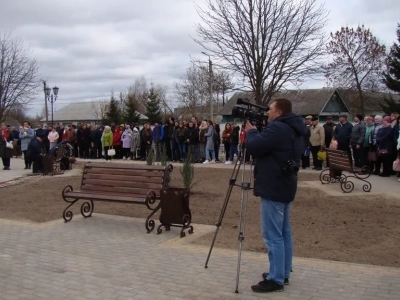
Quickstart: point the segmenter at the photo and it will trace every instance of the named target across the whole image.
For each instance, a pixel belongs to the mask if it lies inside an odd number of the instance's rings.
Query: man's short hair
[[[279,98],[274,100],[273,99],[273,103],[275,103],[275,107],[279,110],[281,110],[283,114],[290,113],[292,112],[292,103],[289,99],[283,98]]]

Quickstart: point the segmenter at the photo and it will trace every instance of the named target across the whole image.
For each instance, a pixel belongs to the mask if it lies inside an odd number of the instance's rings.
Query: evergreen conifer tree
[[[127,99],[125,104],[124,119],[126,123],[130,124],[135,123],[135,124],[138,123],[139,119],[139,113],[137,110],[137,100],[135,94],[131,93],[127,95]]]
[[[113,93],[111,96],[110,102],[108,106],[108,109],[106,113],[106,120],[102,120],[108,125],[113,122],[117,124],[119,124],[121,121],[121,112],[119,104],[117,100],[115,99]]]
[[[398,43],[394,43],[392,47],[391,48],[390,53],[388,59],[388,72],[384,74],[384,78],[383,80],[387,87],[391,90],[395,92],[400,94],[400,24],[398,24],[397,35],[397,37]]]
[[[148,100],[146,106],[146,116],[148,117],[148,121],[152,124],[156,122],[161,120],[161,114],[160,101],[159,96],[155,90],[152,86],[149,91]]]

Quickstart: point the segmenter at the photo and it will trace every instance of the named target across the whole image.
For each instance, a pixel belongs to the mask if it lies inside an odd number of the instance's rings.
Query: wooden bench
[[[155,221],[150,219],[160,208],[160,189],[168,187],[173,166],[169,165],[165,167],[130,164],[105,163],[96,163],[90,162],[85,164],[83,171],[80,190],[73,190],[73,187],[69,185],[64,188],[62,192],[62,198],[69,203],[68,207],[64,210],[63,215],[65,222],[69,222],[72,218],[74,214],[68,209],[79,200],[83,200],[80,211],[82,215],[86,218],[92,215],[94,208],[93,201],[100,201],[118,203],[127,203],[145,205],[151,212],[146,220],[145,226],[149,234],[155,228]]]
[[[327,156],[329,163],[329,169],[323,170],[320,174],[320,180],[322,184],[326,184],[333,183],[338,181],[340,185],[343,192],[348,193],[352,192],[354,189],[354,183],[348,179],[350,178],[354,178],[364,182],[363,191],[367,192],[371,191],[372,186],[370,182],[366,180],[371,174],[370,169],[366,166],[362,168],[356,168],[354,167],[347,151],[327,149]],[[343,175],[342,171],[350,173],[352,175]]]

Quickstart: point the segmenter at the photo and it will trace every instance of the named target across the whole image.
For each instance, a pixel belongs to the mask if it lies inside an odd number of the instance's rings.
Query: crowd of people
[[[308,134],[305,138],[305,142],[308,146],[302,157],[302,168],[305,169],[310,166],[310,153],[313,159],[313,169],[318,170],[322,170],[323,161],[318,158],[318,152],[327,148],[347,151],[352,162],[356,168],[362,169],[362,172],[367,172],[384,177],[388,177],[392,175],[397,175],[400,182],[400,172],[393,171],[393,164],[399,157],[400,140],[399,135],[399,124],[400,120],[398,112],[385,116],[377,115],[364,117],[358,114],[354,117],[354,124],[349,122],[346,115],[340,115],[338,125],[332,121],[332,117],[327,117],[327,122],[323,125],[320,124],[317,116],[306,116],[306,125],[308,129]],[[329,160],[325,164],[329,167]]]
[[[245,142],[245,130],[243,125],[242,129],[235,123],[226,125],[221,135],[220,125],[209,120],[198,121],[196,117],[192,117],[190,121],[177,121],[172,117],[166,123],[158,122],[152,124],[146,122],[141,129],[134,124],[125,124],[117,125],[113,123],[108,126],[86,124],[74,125],[65,125],[58,123],[53,127],[40,125],[34,131],[29,122],[25,122],[20,128],[10,127],[3,123],[0,139],[0,156],[3,160],[4,170],[10,170],[11,158],[24,156],[25,169],[29,169],[33,166],[27,150],[32,140],[39,141],[42,154],[51,153],[56,146],[61,143],[68,143],[71,147],[71,156],[87,159],[103,159],[107,161],[112,159],[131,160],[146,160],[152,151],[154,155],[154,161],[160,161],[164,157],[166,161],[181,162],[190,154],[191,162],[209,164],[220,162],[220,146],[223,145],[225,156],[222,160],[227,164],[231,164],[238,153],[238,147]],[[12,149],[6,147],[6,141],[13,145]],[[114,155],[110,156],[110,149],[114,149]],[[245,162],[250,160],[248,155]]]
[[[227,164],[231,164],[238,155],[241,145],[245,145],[246,135],[245,125],[233,123],[226,123],[222,132],[218,124],[208,120],[198,121],[196,117],[192,117],[190,121],[177,121],[172,117],[166,122],[146,123],[141,129],[135,124],[118,124],[112,123],[108,126],[85,124],[65,126],[57,123],[54,127],[40,126],[35,131],[27,121],[18,130],[14,127],[8,127],[5,123],[1,123],[0,148],[0,157],[2,157],[4,170],[10,170],[10,161],[12,157],[24,156],[25,164],[25,169],[31,169],[32,161],[27,153],[29,144],[35,137],[39,138],[43,153],[50,153],[59,143],[68,143],[72,147],[71,156],[87,159],[97,159],[146,160],[152,150],[156,161],[161,161],[164,156],[166,161],[177,162],[182,162],[190,152],[191,163],[214,163],[223,161]],[[348,121],[346,115],[340,115],[338,124],[334,123],[332,117],[328,117],[326,123],[322,125],[316,116],[306,116],[305,121],[308,131],[305,142],[308,146],[302,157],[302,169],[310,168],[310,157],[312,157],[313,170],[322,170],[323,162],[318,156],[318,152],[327,148],[348,151],[350,157],[356,167],[383,177],[387,177],[397,174],[400,182],[400,173],[393,170],[393,163],[399,156],[400,141],[399,136],[399,113],[393,113],[387,116],[378,115],[364,117],[358,114],[354,118],[354,125]],[[222,144],[226,156],[220,159],[220,148]],[[246,153],[245,162],[250,164],[250,155]],[[109,155],[109,149],[114,149],[115,155]],[[13,149],[7,147],[7,143],[12,143]],[[266,127],[266,121],[263,121],[262,128]],[[329,167],[329,160],[325,165]]]

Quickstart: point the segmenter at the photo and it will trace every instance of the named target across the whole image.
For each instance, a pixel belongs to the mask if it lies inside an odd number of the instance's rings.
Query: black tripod
[[[253,168],[252,159],[250,159],[250,168],[248,176],[248,182],[245,181],[246,173],[246,166],[245,161],[246,153],[246,149],[242,147],[239,153],[238,161],[241,163],[235,165],[231,177],[229,181],[229,185],[222,208],[220,214],[219,218],[216,224],[216,229],[209,252],[207,258],[205,265],[205,268],[208,268],[208,263],[220,228],[225,214],[232,191],[233,187],[236,186],[241,188],[241,199],[240,218],[239,223],[238,246],[238,258],[237,265],[236,286],[235,293],[239,293],[238,292],[240,269],[241,256],[242,248],[242,244],[245,237],[245,228],[248,197],[248,191],[252,189],[251,187],[252,179]],[[241,166],[243,166],[242,173],[242,182],[239,186],[236,182]]]

